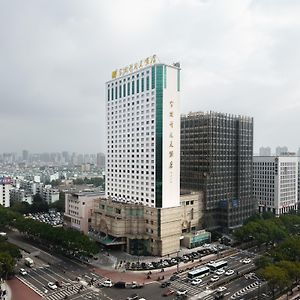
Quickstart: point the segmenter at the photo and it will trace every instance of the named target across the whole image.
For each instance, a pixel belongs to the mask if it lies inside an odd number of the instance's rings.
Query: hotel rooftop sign
[[[151,55],[153,56],[148,57],[133,64],[131,64],[123,68],[112,71],[112,79],[118,78],[118,77],[129,74],[133,72],[148,66],[155,64],[157,57],[156,55]]]

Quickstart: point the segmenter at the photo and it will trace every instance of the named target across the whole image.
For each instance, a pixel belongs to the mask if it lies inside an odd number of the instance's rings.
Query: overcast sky
[[[110,79],[112,69],[124,66],[156,53],[162,62],[171,63],[180,60],[182,68],[182,80],[181,111],[185,113],[192,111],[213,111],[254,116],[254,138],[255,152],[261,145],[268,146],[287,145],[291,151],[299,148],[300,109],[300,0],[162,0],[152,1],[135,0],[104,1],[96,0],[0,0],[0,119],[1,133],[0,152],[27,149],[32,152],[55,151],[97,152],[105,150],[105,121],[104,82]]]

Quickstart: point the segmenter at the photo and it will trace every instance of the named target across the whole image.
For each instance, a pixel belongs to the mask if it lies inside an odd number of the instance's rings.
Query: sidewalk
[[[0,296],[1,294],[0,299],[3,300],[11,300],[12,298],[12,294],[11,289],[7,283],[6,281],[0,283],[1,287],[0,291],[1,289]],[[4,292],[4,296],[3,294]]]
[[[10,292],[9,297],[3,299],[8,300],[23,300],[27,299],[34,300],[40,300],[43,298],[37,294],[27,286],[20,281],[16,278],[10,279],[12,280],[7,281],[7,286]]]
[[[300,291],[298,286],[297,286],[293,288],[293,293],[291,296],[289,292],[288,296],[287,294],[285,294],[275,299],[278,300],[287,300],[287,299],[289,300],[300,299]]]
[[[162,276],[164,276],[164,280],[168,279],[177,269],[177,265],[172,266],[164,268],[165,272],[161,272],[161,270],[151,270],[151,278],[147,280],[147,274],[150,270],[132,271],[120,271],[120,269],[114,269],[94,268],[92,271],[102,276],[106,277],[110,279],[114,282],[121,281],[130,282],[135,281],[141,284],[148,284],[157,281],[161,281]],[[196,266],[196,265],[203,264],[217,258],[217,254],[210,254],[200,261],[196,258],[194,262],[183,263],[182,261],[179,265],[179,270],[185,270],[190,269]],[[232,256],[234,252],[228,256]]]

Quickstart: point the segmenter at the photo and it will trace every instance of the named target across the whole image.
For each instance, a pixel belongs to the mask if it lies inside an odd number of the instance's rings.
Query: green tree
[[[34,195],[32,204],[30,209],[32,213],[41,212],[45,212],[49,210],[49,207],[47,202],[43,200],[41,196],[39,194],[35,194],[37,195]]]
[[[273,299],[275,299],[275,289],[279,287],[282,291],[289,283],[289,279],[288,275],[286,271],[280,267],[275,265],[270,265],[261,270],[261,274],[268,282],[269,286],[272,291]]]
[[[284,260],[284,261],[279,262],[277,265],[281,268],[286,271],[289,279],[290,285],[290,290],[292,291],[293,286],[295,283],[297,284],[300,277],[300,263],[298,262],[293,262]]]
[[[14,260],[11,255],[5,252],[0,252],[0,277],[3,278],[7,279],[11,275],[13,275],[14,271]]]
[[[18,201],[16,202],[14,202],[11,206],[11,208],[12,210],[21,214],[26,214],[30,212],[31,211],[31,207],[29,203],[25,201],[20,202]]]

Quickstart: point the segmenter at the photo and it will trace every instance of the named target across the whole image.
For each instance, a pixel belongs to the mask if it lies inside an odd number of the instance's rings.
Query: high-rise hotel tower
[[[106,178],[106,195],[114,200],[129,203],[137,203],[156,208],[167,208],[180,206],[180,110],[179,106],[180,90],[180,63],[169,65],[158,62],[157,57],[153,56],[112,72],[112,79],[106,83],[106,101],[107,153]]]

